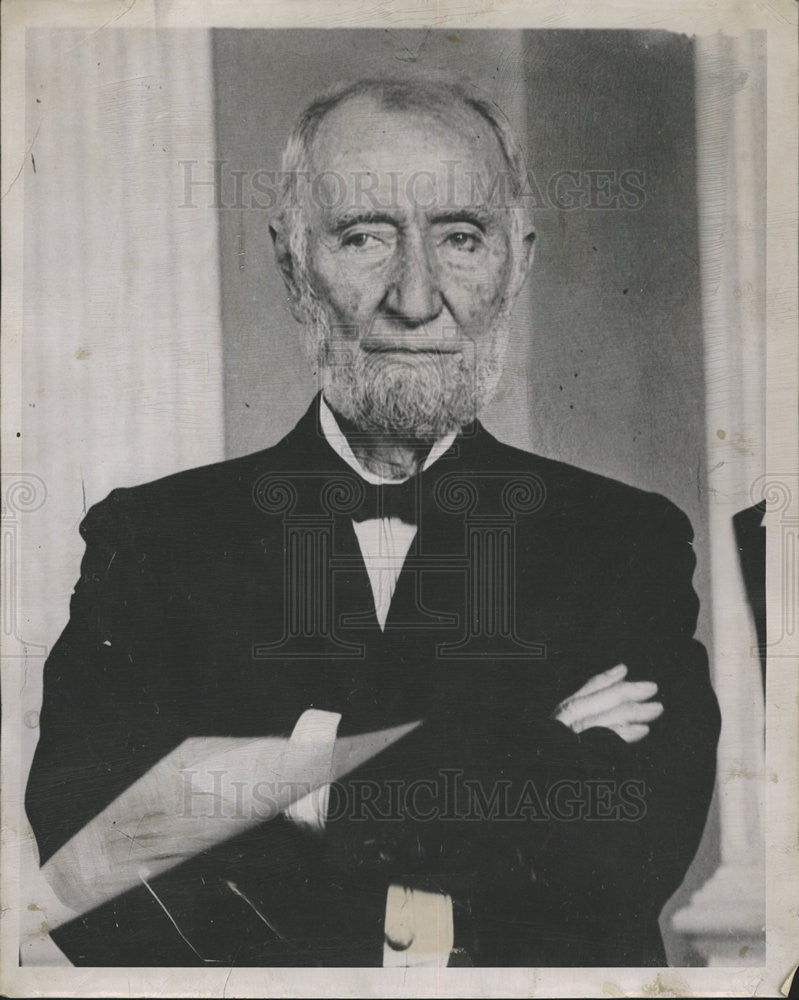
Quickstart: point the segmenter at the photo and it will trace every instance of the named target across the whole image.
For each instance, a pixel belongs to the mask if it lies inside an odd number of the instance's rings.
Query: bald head
[[[502,198],[517,201],[523,192],[526,175],[523,157],[509,122],[497,105],[467,85],[453,82],[364,79],[353,83],[337,83],[310,102],[297,118],[284,151],[282,162],[282,176],[281,207],[283,211],[298,207],[300,181],[313,173],[313,147],[319,133],[336,125],[345,105],[349,103],[361,109],[364,116],[375,110],[402,113],[406,115],[439,119],[476,141],[493,142],[501,152]]]

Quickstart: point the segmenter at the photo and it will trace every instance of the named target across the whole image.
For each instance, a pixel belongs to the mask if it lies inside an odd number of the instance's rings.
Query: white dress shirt
[[[392,597],[406,557],[418,529],[395,517],[370,519],[353,523],[374,596],[376,614],[381,628],[384,629]],[[334,451],[366,482],[375,485],[404,483],[409,477],[390,479],[365,469],[355,456],[333,413],[322,397],[320,404],[320,421],[323,434]],[[427,469],[448,450],[455,439],[457,432],[452,432],[434,443],[423,465],[423,470]]]
[[[392,883],[387,892],[383,967],[446,966],[454,943],[454,929],[451,897],[445,893],[429,892]],[[418,528],[394,517],[363,520],[353,524],[372,590],[378,624],[384,630],[394,591],[406,557]],[[319,753],[331,763],[340,714],[311,709],[303,713],[292,734],[291,741],[316,744]],[[326,440],[338,455],[366,482],[376,485],[403,482],[407,479],[387,479],[364,468],[354,454],[333,413],[322,397],[320,404],[320,425]],[[325,828],[330,788],[327,784],[292,804],[285,814],[299,826],[321,835]],[[448,450],[457,435],[453,432],[434,443],[422,467],[427,469]]]

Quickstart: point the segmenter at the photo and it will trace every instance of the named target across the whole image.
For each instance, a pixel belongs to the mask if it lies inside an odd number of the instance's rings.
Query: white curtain
[[[210,32],[203,30],[108,29],[97,30],[34,29],[27,32],[27,125],[30,150],[24,169],[24,300],[22,374],[22,474],[3,482],[4,565],[18,603],[7,609],[5,644],[22,695],[22,788],[36,743],[43,660],[67,620],[69,600],[84,547],[77,528],[87,509],[110,491],[224,457],[217,219],[214,209],[185,207],[183,159],[205,163],[215,156]],[[23,849],[31,848],[23,820]]]

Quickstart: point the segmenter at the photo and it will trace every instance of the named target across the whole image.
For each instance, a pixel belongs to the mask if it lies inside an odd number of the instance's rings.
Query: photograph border
[[[576,1],[550,0],[533,5],[505,0],[475,3],[472,10],[449,0],[431,9],[421,2],[387,2],[367,11],[354,0],[246,3],[242,0],[179,0],[99,0],[83,4],[54,0],[9,0],[2,9],[2,333],[2,439],[4,504],[7,484],[31,473],[22,466],[21,450],[24,197],[23,165],[28,155],[25,116],[25,30],[34,27],[71,27],[93,33],[106,27],[399,28],[621,28],[676,31],[708,36],[758,30],[766,33],[767,65],[766,288],[766,415],[765,496],[781,493],[776,508],[767,510],[768,668],[766,686],[766,765],[763,780],[766,822],[766,961],[763,967],[668,968],[409,969],[290,969],[286,968],[180,969],[22,967],[18,966],[21,832],[19,826],[24,790],[16,763],[22,722],[18,715],[21,664],[3,659],[2,754],[2,920],[0,924],[0,987],[8,996],[336,996],[345,992],[365,996],[686,996],[779,996],[799,962],[796,900],[799,896],[799,680],[796,624],[790,610],[799,596],[799,476],[797,472],[797,129],[795,105],[797,78],[797,4],[791,0],[773,0],[746,7],[736,2],[631,2],[585,6]],[[3,583],[11,581],[5,532]],[[3,615],[7,622],[14,596],[3,598]]]

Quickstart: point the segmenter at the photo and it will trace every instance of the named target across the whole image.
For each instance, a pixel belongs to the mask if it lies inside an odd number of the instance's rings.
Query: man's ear
[[[282,227],[277,221],[270,223],[269,229],[273,244],[276,259],[286,289],[289,307],[294,318],[300,323],[304,324],[307,320],[301,305],[301,299],[296,266],[289,244],[288,239]]]
[[[514,284],[512,292],[514,298],[522,289],[532,268],[534,253],[535,231],[529,226],[524,233],[522,239],[522,246],[516,261]]]

